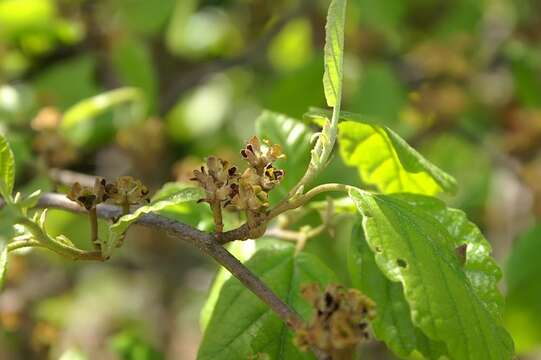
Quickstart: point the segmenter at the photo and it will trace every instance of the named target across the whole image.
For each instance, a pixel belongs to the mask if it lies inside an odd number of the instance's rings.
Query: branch
[[[154,214],[146,214],[137,220],[135,224],[165,231],[169,234],[191,244],[223,266],[245,286],[265,303],[294,331],[300,329],[303,324],[302,318],[282,300],[256,276],[218,242],[213,234],[204,232],[183,223]],[[86,210],[70,200],[64,195],[55,193],[45,193],[40,198],[36,206],[38,208],[52,208],[64,210],[76,213],[86,213]],[[101,203],[97,208],[98,217],[111,220],[121,215],[123,211],[118,207]],[[11,250],[34,245],[33,243],[23,244],[19,242],[10,243]],[[239,229],[227,233],[229,239],[237,234],[242,235],[245,230]],[[319,359],[327,359],[326,355],[315,348],[313,351]],[[0,209],[6,204],[0,197]]]
[[[77,182],[83,186],[87,186],[91,187],[94,185],[96,177],[95,176],[83,174],[69,170],[53,168],[48,171],[48,175],[51,180],[56,183],[64,185],[72,185]]]

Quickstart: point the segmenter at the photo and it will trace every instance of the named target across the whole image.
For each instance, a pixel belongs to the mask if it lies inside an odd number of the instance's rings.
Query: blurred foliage
[[[238,160],[238,146],[256,132],[291,149],[307,147],[317,127],[303,116],[311,106],[326,106],[322,87],[324,27],[328,1],[264,0],[0,0],[0,133],[7,135],[16,159],[17,188],[28,194],[37,188],[53,191],[62,187],[50,168],[61,168],[113,178],[122,174],[140,177],[155,190],[168,181],[186,183],[205,155],[213,153],[229,160]],[[507,322],[520,355],[535,357],[541,350],[537,249],[541,236],[537,226],[514,242],[518,235],[540,221],[541,209],[541,2],[533,0],[382,1],[350,0],[346,21],[343,108],[362,114],[381,126],[389,126],[427,157],[459,180],[458,196],[446,199],[454,207],[462,208],[475,220],[491,242],[499,263],[506,262]],[[200,341],[199,315],[215,267],[191,250],[161,234],[138,229],[129,231],[124,249],[100,272],[36,252],[28,257],[14,257],[7,272],[6,291],[0,294],[0,359],[127,359],[194,358]],[[325,233],[309,241],[306,252],[317,255],[347,282],[346,249],[352,223],[344,220],[337,222],[335,237]],[[87,246],[88,221],[76,215],[51,210],[46,224],[51,234],[67,233],[79,246]],[[209,207],[182,205],[162,210],[161,214],[208,230],[212,223]],[[337,155],[319,181],[359,183],[355,168],[346,168]],[[303,153],[287,151],[288,160],[282,194],[292,185],[309,159]],[[0,238],[11,237],[8,214],[0,216]],[[391,357],[377,344],[367,349],[378,360]],[[316,225],[321,221],[318,213],[303,214],[302,224]],[[234,226],[241,220],[229,213],[225,226]],[[80,302],[89,313],[71,311]],[[178,191],[180,185],[174,183],[161,191]]]
[[[541,237],[541,226],[537,225],[525,233],[518,239],[513,251],[506,264],[506,271],[508,291],[506,318],[506,325],[516,340],[516,345],[518,352],[522,353],[534,350],[541,342],[541,328],[538,320],[541,316],[541,307],[538,300],[541,293],[541,287],[538,280],[541,273],[541,266],[537,258],[541,244],[539,240]]]

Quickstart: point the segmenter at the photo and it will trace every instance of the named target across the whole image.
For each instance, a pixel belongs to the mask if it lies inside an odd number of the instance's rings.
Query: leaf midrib
[[[408,217],[403,208],[398,204],[385,197],[379,197],[377,198],[387,203],[389,206],[394,208],[396,213],[404,219],[405,219],[406,226],[413,226],[417,227],[417,233],[423,234],[418,227],[418,225]],[[445,283],[445,287],[452,300],[452,303],[458,316],[457,317],[461,328],[464,333],[466,329],[463,323],[456,300],[450,291],[449,285],[447,281],[447,277],[441,267],[441,263],[437,262],[439,271]],[[468,288],[469,292],[476,303],[484,308],[483,302],[478,297],[476,292],[472,288],[466,275],[464,273],[464,285]],[[428,241],[433,253],[437,254],[441,260],[452,268],[451,264],[449,264],[445,256],[441,256],[441,253],[435,246],[431,236],[429,236],[430,241]],[[485,332],[481,332],[481,335],[484,346],[487,353],[491,353],[491,349],[488,345]],[[472,306],[474,310],[476,319],[478,323],[481,323],[478,311],[476,306]],[[440,222],[435,221],[433,222],[427,221],[432,226],[438,226],[443,227]],[[409,234],[407,232],[407,243],[409,248],[411,249],[411,242]],[[467,353],[469,353],[469,337],[466,342],[465,341]],[[497,329],[490,327],[493,332]],[[492,317],[490,313],[487,309],[485,309],[491,317]],[[424,285],[424,277],[423,280],[423,286],[427,289]],[[496,336],[497,339],[500,336]]]

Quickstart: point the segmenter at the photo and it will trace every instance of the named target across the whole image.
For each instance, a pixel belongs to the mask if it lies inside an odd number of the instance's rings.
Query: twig
[[[76,172],[68,170],[52,168],[48,171],[48,175],[53,182],[64,185],[72,185],[77,182],[83,186],[93,187],[96,177],[91,175],[83,174]]]
[[[326,228],[326,224],[321,224],[314,228],[306,227],[308,228],[301,228],[300,231],[295,231],[284,229],[278,227],[270,228],[265,232],[265,236],[275,237],[281,239],[290,241],[294,241],[296,244],[296,251],[299,252],[304,248],[306,241],[313,237],[320,235]]]
[[[135,224],[165,231],[173,236],[191,244],[223,266],[251,291],[265,303],[294,331],[300,328],[303,324],[302,318],[291,308],[286,304],[256,276],[220,244],[211,233],[207,233],[183,223],[154,214],[146,214],[137,220]],[[55,208],[77,213],[86,213],[85,209],[68,199],[63,194],[45,193],[40,198],[36,206],[38,208]],[[96,209],[98,217],[112,220],[120,215],[123,211],[118,207],[101,203]],[[15,249],[36,245],[32,243],[22,244],[17,242],[10,245]],[[86,260],[96,253],[96,260],[101,260],[101,254],[96,252],[87,252],[88,256],[80,259]],[[315,355],[320,359],[328,359],[327,355],[314,348]],[[243,234],[244,230],[238,230],[234,232],[229,232],[229,237],[235,234]],[[4,206],[4,202],[0,197],[0,209]]]

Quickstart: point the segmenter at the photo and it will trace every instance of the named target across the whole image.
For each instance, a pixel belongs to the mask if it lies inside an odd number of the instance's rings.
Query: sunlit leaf
[[[342,87],[343,67],[344,31],[346,7],[347,0],[333,0],[330,4],[327,17],[325,43],[324,54],[325,70],[323,80],[325,95],[328,106],[333,107],[337,106],[341,100]]]
[[[346,6],[347,0],[332,0],[328,10],[326,28],[326,32],[324,54],[324,61],[325,69],[323,79],[323,83],[325,95],[328,106],[333,107],[333,111],[331,121],[325,121],[323,128],[312,150],[310,164],[312,169],[318,171],[325,166],[334,147],[336,136],[341,104],[342,92],[343,66],[344,30]]]
[[[192,201],[196,201],[200,199],[204,196],[202,188],[187,188],[175,193],[171,196],[145,206],[140,207],[135,212],[123,216],[109,228],[109,234],[104,251],[106,255],[109,255],[130,225],[137,221],[142,216],[153,212],[157,212],[171,206],[175,206],[184,202]]]
[[[364,120],[360,115],[342,112],[338,136],[341,157],[347,165],[357,167],[361,178],[365,183],[376,186],[379,190],[385,193],[407,192],[431,195],[436,194],[442,191],[452,193],[456,192],[457,187],[455,179],[427,160],[396,133],[390,129],[368,120]],[[314,109],[306,116],[324,118],[328,116],[327,112]]]
[[[0,133],[0,195],[6,199],[11,199],[13,190],[15,174],[15,163],[13,154],[11,149],[8,143],[6,138]]]
[[[231,278],[224,284],[199,350],[198,359],[203,360],[245,359],[258,354],[266,354],[272,359],[313,359],[311,354],[300,352],[292,342],[292,333],[282,321],[260,300],[235,278]],[[279,297],[295,309],[303,318],[308,319],[312,311],[308,303],[300,297],[300,284],[311,283],[327,284],[335,280],[332,272],[319,260],[311,254],[301,253],[296,256],[293,246],[284,245],[272,248],[260,249],[245,265],[271,288]]]
[[[490,247],[477,228],[467,220],[462,212],[446,208],[442,202],[434,198],[411,194],[383,195],[373,194],[360,190],[352,190],[350,194],[363,218],[363,226],[367,242],[374,253],[377,265],[389,280],[402,283],[405,297],[411,309],[412,321],[432,340],[445,343],[452,359],[510,359],[514,352],[512,339],[501,326],[502,299],[496,285],[502,274],[490,254]],[[465,255],[459,252],[466,243]]]

